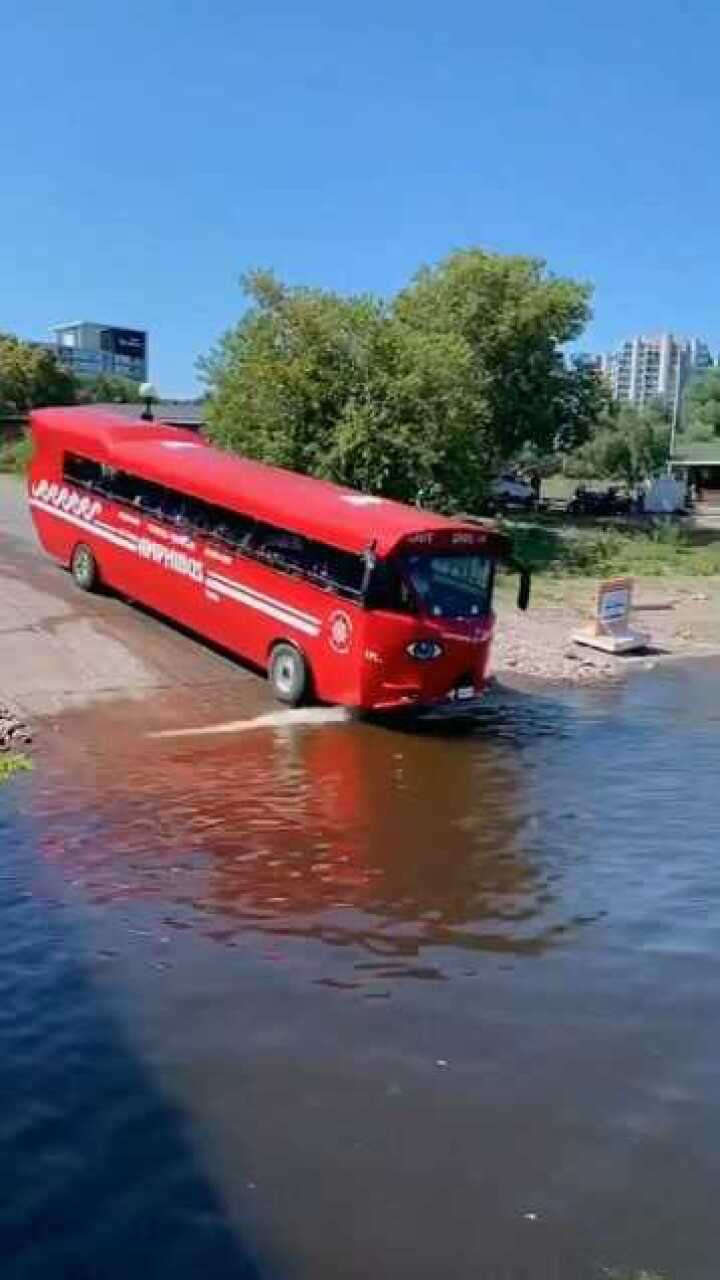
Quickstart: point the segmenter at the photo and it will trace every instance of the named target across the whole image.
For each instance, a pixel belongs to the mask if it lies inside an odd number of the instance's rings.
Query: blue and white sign
[[[600,628],[621,628],[627,626],[632,605],[632,579],[613,579],[600,584],[597,599],[597,622]]]

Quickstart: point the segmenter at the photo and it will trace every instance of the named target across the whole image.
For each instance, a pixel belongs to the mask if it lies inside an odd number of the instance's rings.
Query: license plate
[[[456,698],[459,700],[465,700],[472,699],[475,695],[475,689],[471,686],[465,686],[457,689],[456,694]]]

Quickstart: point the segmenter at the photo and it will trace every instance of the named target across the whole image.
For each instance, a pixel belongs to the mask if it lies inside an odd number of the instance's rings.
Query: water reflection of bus
[[[533,952],[548,944],[555,924],[556,898],[531,835],[531,797],[519,755],[500,741],[473,744],[462,738],[394,734],[372,725],[331,724],[254,729],[239,736],[157,742],[112,732],[112,746],[74,759],[65,752],[56,812],[47,813],[45,849],[65,877],[95,901],[156,901],[164,919],[225,939],[256,933],[278,937],[311,937],[332,945],[358,944],[376,956],[418,957],[428,945],[456,945],[483,950]]]
[[[34,453],[29,480],[29,504],[44,550],[70,568],[78,585],[86,590],[104,584],[168,616],[266,670],[277,698],[293,706],[312,698],[374,711],[471,701],[482,691],[494,624],[492,597],[496,561],[508,557],[508,541],[493,523],[465,523],[224,454],[190,434],[161,424],[135,423],[99,412],[55,409],[32,414]],[[518,603],[527,606],[530,579],[523,575]]]

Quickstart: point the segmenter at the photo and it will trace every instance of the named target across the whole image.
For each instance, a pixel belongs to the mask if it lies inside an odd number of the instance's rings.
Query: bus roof
[[[38,444],[76,452],[212,503],[353,552],[361,552],[374,544],[377,554],[387,556],[406,539],[426,533],[452,532],[464,528],[474,534],[473,540],[503,540],[499,530],[491,520],[481,524],[455,520],[279,468],[232,455],[207,444],[197,433],[139,419],[135,421],[91,408],[54,408],[33,411],[30,424]]]

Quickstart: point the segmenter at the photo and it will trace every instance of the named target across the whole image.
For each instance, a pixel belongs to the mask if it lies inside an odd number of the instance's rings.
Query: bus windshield
[[[492,587],[493,563],[491,558],[477,553],[459,552],[439,554],[418,553],[404,556],[399,561],[401,574],[417,598],[422,612],[431,617],[460,619],[485,616],[489,613]]]

